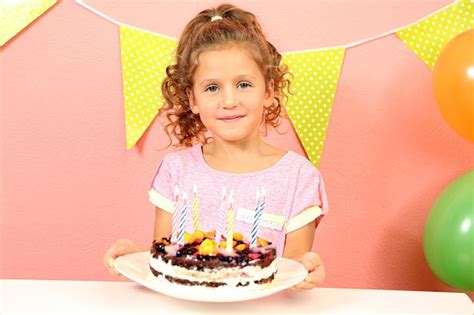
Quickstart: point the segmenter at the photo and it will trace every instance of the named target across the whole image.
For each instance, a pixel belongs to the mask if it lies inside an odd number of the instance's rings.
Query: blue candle
[[[187,195],[185,192],[183,195],[183,205],[181,209],[180,215],[180,219],[178,235],[178,245],[184,245],[184,234],[186,222],[187,214],[187,207],[188,209],[187,200]]]
[[[265,192],[263,188],[261,194],[257,191],[257,204],[256,208],[254,212],[254,219],[252,228],[251,233],[251,242],[250,246],[252,247],[256,247],[257,245],[258,228],[260,223],[264,208],[265,208]]]

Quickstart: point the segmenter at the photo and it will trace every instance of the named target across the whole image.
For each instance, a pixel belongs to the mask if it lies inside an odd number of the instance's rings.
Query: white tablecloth
[[[58,314],[159,314],[190,313],[194,314],[211,313],[237,313],[242,314],[283,313],[287,314],[302,313],[337,314],[473,314],[472,302],[466,294],[461,293],[381,290],[353,289],[319,288],[307,291],[285,291],[263,298],[243,302],[221,303],[207,303],[182,300],[166,296],[131,282],[74,281],[34,280],[12,280],[2,279],[0,283],[0,311],[2,315],[31,313]]]

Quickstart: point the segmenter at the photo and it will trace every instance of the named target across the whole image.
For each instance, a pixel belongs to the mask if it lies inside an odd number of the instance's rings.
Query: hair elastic
[[[212,16],[210,20],[212,22],[214,21],[223,19],[223,17],[219,15],[214,15],[216,16]]]

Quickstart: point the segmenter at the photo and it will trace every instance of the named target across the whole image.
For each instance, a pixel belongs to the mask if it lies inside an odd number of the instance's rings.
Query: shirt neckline
[[[203,154],[202,145],[200,144],[196,144],[194,148],[198,156],[201,163],[204,167],[205,168],[215,173],[223,175],[232,176],[249,176],[258,175],[272,171],[285,161],[290,155],[290,151],[286,151],[286,153],[275,163],[271,166],[258,171],[243,173],[235,173],[220,171],[213,168],[209,165],[205,159]]]

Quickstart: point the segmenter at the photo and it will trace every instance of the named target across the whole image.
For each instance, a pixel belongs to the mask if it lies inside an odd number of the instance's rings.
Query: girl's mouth
[[[232,123],[230,122],[235,122],[241,119],[242,118],[246,116],[244,115],[234,115],[232,116],[227,116],[219,118],[219,120],[221,120],[225,122]]]

